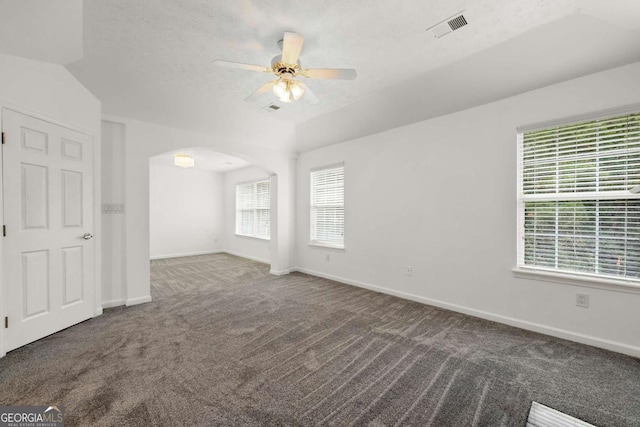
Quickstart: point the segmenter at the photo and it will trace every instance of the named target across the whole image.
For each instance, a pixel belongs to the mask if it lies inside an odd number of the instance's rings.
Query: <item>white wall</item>
[[[85,132],[92,135],[94,143],[94,169],[95,173],[94,186],[94,209],[95,261],[95,294],[86,296],[95,300],[95,315],[101,314],[100,297],[101,263],[100,230],[101,226],[100,213],[100,122],[101,106],[99,101],[85,88],[62,66],[0,54],[0,108],[11,108],[47,120],[53,121]],[[4,307],[2,273],[0,276],[0,318],[4,317]],[[4,355],[3,333],[0,328],[0,357]],[[0,245],[0,271],[4,271],[1,264],[3,258],[2,245]],[[0,224],[5,222],[0,208]],[[0,184],[0,197],[3,188]]]
[[[102,307],[106,308],[125,304],[127,296],[126,273],[126,257],[124,256],[126,244],[126,233],[124,217],[125,203],[125,194],[124,157],[126,128],[123,124],[107,121],[102,121],[101,137],[102,141],[102,245]]]
[[[150,233],[150,253],[151,259],[193,255],[221,251],[224,223],[224,209],[223,174],[195,167],[187,169],[173,166],[150,165],[150,191],[149,195]]]
[[[261,239],[243,236],[239,236],[235,234],[235,195],[236,185],[240,183],[252,182],[270,179],[269,175],[261,169],[254,167],[248,167],[228,172],[224,174],[224,209],[225,213],[224,242],[224,250],[229,253],[267,263],[270,263],[270,241]],[[272,218],[276,218],[275,217],[272,211]]]
[[[511,270],[516,264],[516,127],[640,102],[640,62],[559,84],[482,106],[302,154],[298,160],[297,183],[297,265],[301,270],[499,321],[635,355],[640,357],[640,294],[515,278]],[[313,168],[345,161],[345,251],[333,251],[309,247],[309,171]],[[575,307],[576,292],[589,294],[591,306],[587,309]],[[404,276],[404,266],[413,266],[413,277]],[[393,114],[403,114],[398,108]]]

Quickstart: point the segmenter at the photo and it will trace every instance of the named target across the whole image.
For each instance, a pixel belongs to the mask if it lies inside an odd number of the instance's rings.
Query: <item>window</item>
[[[344,248],[344,165],[339,165],[317,170],[311,172],[311,207],[310,212],[311,218],[311,244],[339,248]]]
[[[236,185],[236,235],[248,236],[265,239],[270,239],[270,181],[260,181],[258,182],[240,184]]]
[[[518,133],[519,181],[519,225],[518,266],[552,271],[578,273],[599,277],[638,281],[640,272],[640,195],[628,191],[640,183],[640,113],[636,113],[526,132]]]

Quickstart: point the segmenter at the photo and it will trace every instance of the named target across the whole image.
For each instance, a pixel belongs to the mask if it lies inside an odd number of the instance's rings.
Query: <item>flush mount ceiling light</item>
[[[281,102],[288,103],[300,98],[306,93],[305,99],[314,104],[318,101],[317,97],[301,82],[294,80],[296,76],[301,76],[308,78],[354,80],[357,75],[355,69],[335,69],[331,68],[313,69],[302,69],[298,58],[304,41],[303,37],[298,34],[290,32],[284,32],[284,38],[279,43],[282,49],[282,54],[272,58],[271,67],[265,67],[221,60],[213,61],[217,66],[276,74],[278,79],[265,84],[244,100],[248,102],[254,101],[261,94],[267,92],[271,89]]]
[[[194,167],[195,163],[195,162],[194,158],[188,155],[184,154],[178,154],[174,155],[174,164],[177,166],[184,168],[189,168]]]

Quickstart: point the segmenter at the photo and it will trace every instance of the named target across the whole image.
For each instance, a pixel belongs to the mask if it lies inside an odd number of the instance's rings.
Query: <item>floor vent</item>
[[[594,427],[593,425],[558,411],[534,401],[531,406],[526,426],[529,427]]]
[[[434,38],[440,38],[467,25],[468,23],[465,17],[461,12],[440,22],[426,29]]]

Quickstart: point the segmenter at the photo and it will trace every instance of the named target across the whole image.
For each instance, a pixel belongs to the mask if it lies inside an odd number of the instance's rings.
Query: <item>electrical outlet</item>
[[[326,261],[329,262],[331,258],[331,255],[330,254],[326,254]]]
[[[413,270],[412,266],[406,266],[405,268],[405,272],[406,276],[412,276],[413,274]]]
[[[576,306],[584,308],[588,308],[589,306],[589,295],[587,294],[576,294]]]

